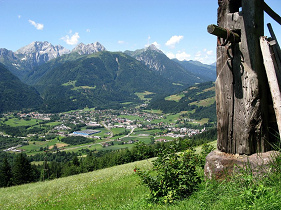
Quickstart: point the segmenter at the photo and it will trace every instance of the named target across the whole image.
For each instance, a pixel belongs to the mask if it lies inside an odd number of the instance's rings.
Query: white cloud
[[[209,55],[213,55],[213,51],[211,50],[206,52],[208,56]]]
[[[155,41],[156,42],[151,43],[154,45],[159,49],[160,49],[161,45]]]
[[[196,60],[200,62],[205,64],[209,64],[214,63],[216,59],[216,55],[215,55],[213,50],[210,50],[204,49],[202,50],[195,52],[197,53],[188,54],[187,52],[183,51],[177,51],[176,53],[170,52],[165,53],[167,57],[171,58],[169,59],[173,59],[175,58],[181,61],[186,60]]]
[[[201,57],[202,54],[201,51],[198,51],[195,55],[195,57]]]
[[[90,31],[90,29],[85,29],[87,30],[85,31],[89,33]]]
[[[22,18],[21,17],[21,15],[18,15],[18,19]]]
[[[120,40],[119,39],[118,44],[124,44],[126,42],[122,40]]]
[[[187,52],[179,52],[181,51],[177,52],[178,53],[174,54],[170,52],[166,53],[167,57],[171,58],[169,59],[173,59],[175,58],[181,61],[186,60],[190,60],[191,55],[186,53]]]
[[[199,51],[195,54],[194,59],[195,60],[200,61],[202,63],[210,64],[215,62],[216,59],[214,54],[213,50],[202,49],[204,50],[200,51]]]
[[[176,56],[177,59],[181,61],[190,59],[191,55],[186,53],[187,52],[180,52],[182,53],[177,53]]]
[[[61,39],[67,43],[69,45],[75,45],[77,44],[79,40],[78,40],[80,37],[77,31],[75,34],[70,37],[71,36],[67,35],[61,38]]]
[[[44,25],[40,23],[36,23],[36,22],[32,20],[28,20],[30,24],[31,24],[38,30],[43,30],[44,26]]]
[[[183,40],[183,36],[175,36],[177,35],[173,36],[164,44],[167,46],[173,48],[175,47],[175,44],[179,43],[182,38]]]
[[[171,59],[172,59],[176,58],[175,54],[174,54],[170,52],[169,52],[165,54],[167,55],[166,56]]]
[[[150,47],[148,46],[152,45],[156,46],[157,49],[160,49],[161,45],[155,41],[156,42],[154,42],[150,44],[145,45],[145,47]]]

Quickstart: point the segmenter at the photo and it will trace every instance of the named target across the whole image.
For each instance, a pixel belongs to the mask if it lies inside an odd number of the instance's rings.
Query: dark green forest
[[[0,63],[0,113],[8,111],[19,110],[21,110],[25,108],[38,108],[42,105],[43,101],[38,92],[33,88],[27,85],[22,82],[7,69],[4,65]]]

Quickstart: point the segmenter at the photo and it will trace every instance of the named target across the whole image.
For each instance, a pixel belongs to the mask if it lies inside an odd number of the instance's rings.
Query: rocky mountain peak
[[[14,53],[13,51],[5,49],[6,48],[0,48],[0,58],[2,57],[3,59],[6,58],[10,60],[14,60],[17,59],[17,58]]]
[[[86,44],[86,45],[83,43],[78,44],[72,51],[72,52],[76,52],[81,55],[85,55],[92,54],[98,52],[107,50],[105,48],[105,47],[98,42],[94,42],[96,43]]]
[[[34,41],[36,42],[33,42],[28,45],[21,48],[14,53],[19,54],[28,54],[37,53],[44,54],[46,53],[52,55],[52,56],[50,57],[55,58],[62,55],[62,54],[66,54],[70,52],[69,50],[59,45],[54,46],[50,43],[46,41],[42,42],[38,41]]]
[[[145,51],[149,50],[154,51],[156,51],[160,53],[164,53],[162,51],[157,48],[154,44],[149,45],[146,49],[145,47]]]
[[[31,60],[32,63],[36,63],[39,64],[47,62],[64,54],[67,54],[71,52],[67,49],[59,45],[54,46],[50,43],[46,41],[42,42],[38,41],[35,41],[26,46],[22,47],[14,53],[18,55],[22,55],[21,61],[22,60]]]

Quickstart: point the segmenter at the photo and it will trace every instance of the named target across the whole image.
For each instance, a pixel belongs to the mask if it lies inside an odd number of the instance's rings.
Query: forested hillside
[[[36,88],[44,99],[46,104],[45,110],[51,112],[58,112],[87,107],[95,107],[99,109],[106,108],[112,108],[117,109],[122,107],[122,103],[129,102],[141,102],[135,93],[139,92],[141,93],[146,91],[152,94],[165,94],[179,91],[182,87],[178,85],[174,85],[168,80],[156,74],[141,63],[129,56],[122,53],[113,53],[105,51],[96,54],[79,56],[76,54],[71,54],[63,56],[57,60],[52,61],[37,68],[32,72],[26,80]]]
[[[208,82],[206,83],[202,83],[191,87],[183,91],[176,94],[163,97],[156,98],[152,100],[148,108],[155,109],[159,109],[166,113],[176,113],[182,111],[191,111],[188,114],[190,118],[195,119],[209,118],[210,121],[215,122],[216,120],[216,114],[215,93],[214,82]]]
[[[3,112],[15,110],[20,110],[24,108],[38,108],[43,102],[43,100],[35,89],[23,83],[7,69],[4,65],[0,63],[0,98],[0,113]]]

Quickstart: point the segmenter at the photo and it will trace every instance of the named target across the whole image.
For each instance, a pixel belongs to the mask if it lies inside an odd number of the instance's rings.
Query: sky
[[[217,23],[217,0],[100,0],[0,0],[0,48],[5,48],[9,50],[15,51],[29,44],[34,41],[47,41],[54,45],[60,45],[68,49],[72,49],[81,42],[85,44],[93,43],[98,41],[109,51],[116,51],[135,50],[144,48],[153,43],[170,58],[176,58],[180,60],[197,60],[203,63],[210,64],[216,62],[216,37],[207,33],[207,25]],[[265,14],[265,23],[271,22],[279,43],[281,43],[281,26]],[[281,0],[266,0],[264,1],[281,16]],[[265,28],[265,35],[269,36],[267,28]]]

